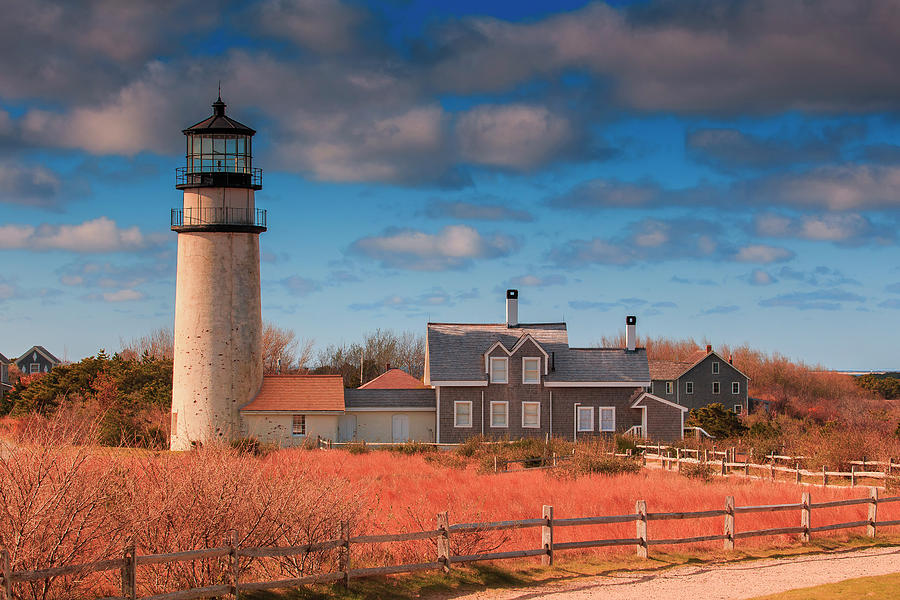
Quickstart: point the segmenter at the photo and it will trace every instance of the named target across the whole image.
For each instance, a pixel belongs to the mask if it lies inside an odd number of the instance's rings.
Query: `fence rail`
[[[646,501],[636,501],[635,513],[558,519],[553,517],[553,507],[544,505],[540,518],[499,521],[495,522],[450,524],[448,512],[438,513],[436,529],[403,533],[351,536],[349,522],[341,522],[341,538],[292,547],[239,547],[237,532],[233,532],[226,546],[152,555],[138,555],[133,545],[126,547],[121,558],[33,571],[12,571],[9,551],[0,549],[0,600],[13,600],[17,584],[52,578],[117,570],[121,571],[121,596],[104,600],[137,600],[137,577],[140,566],[228,557],[230,581],[226,584],[194,588],[141,597],[140,600],[188,600],[229,594],[238,599],[241,592],[288,588],[317,583],[341,582],[348,587],[351,579],[440,569],[448,572],[453,565],[492,560],[516,559],[540,556],[544,565],[552,565],[556,551],[616,546],[635,546],[638,555],[647,558],[650,546],[677,545],[723,540],[725,550],[734,550],[736,540],[765,536],[799,534],[800,541],[808,542],[812,533],[865,527],[867,536],[874,538],[878,528],[900,525],[900,520],[878,520],[878,505],[900,501],[900,496],[879,498],[878,489],[872,488],[868,497],[812,503],[810,492],[803,493],[800,503],[735,507],[733,496],[726,497],[723,509],[681,512],[648,512]],[[271,581],[241,581],[242,573],[239,558],[281,557],[301,555],[339,548],[339,571]],[[351,548],[355,545],[415,540],[434,539],[437,547],[436,561],[358,568],[351,568]],[[453,555],[450,542],[453,536],[469,532],[522,529],[540,527],[540,547],[478,554]],[[648,521],[708,519],[724,517],[723,533],[681,538],[651,538]],[[635,537],[554,542],[554,528],[635,522]],[[799,511],[799,526],[743,531],[736,531],[737,515],[750,512]],[[868,514],[865,520],[813,526],[812,512],[853,505],[868,505]]]

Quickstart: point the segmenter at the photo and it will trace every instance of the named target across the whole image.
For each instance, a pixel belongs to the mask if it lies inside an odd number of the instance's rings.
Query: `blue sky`
[[[501,321],[505,288],[519,287],[522,321],[567,320],[572,344],[588,345],[623,329],[625,314],[637,314],[639,333],[751,346],[835,368],[896,368],[900,275],[897,229],[900,222],[900,36],[900,10],[892,0],[856,2],[649,0],[642,2],[468,2],[293,0],[222,2],[200,11],[193,2],[10,2],[0,33],[0,250],[0,351],[11,357],[38,343],[72,361],[173,322],[176,235],[168,230],[169,209],[180,204],[173,170],[183,162],[183,128],[207,117],[220,79],[229,115],[256,128],[255,164],[265,171],[257,205],[268,210],[269,231],[261,236],[263,317],[321,345],[356,340],[376,328],[424,331],[425,321]]]

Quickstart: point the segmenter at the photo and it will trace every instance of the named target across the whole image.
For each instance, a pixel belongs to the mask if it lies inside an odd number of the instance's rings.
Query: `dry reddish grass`
[[[420,456],[378,451],[356,455],[343,451],[281,450],[260,458],[221,447],[180,454],[108,449],[72,444],[61,427],[20,439],[17,446],[0,454],[0,545],[11,550],[14,571],[31,570],[120,556],[123,547],[134,538],[139,554],[160,553],[224,545],[230,529],[237,529],[241,546],[295,545],[336,538],[339,520],[348,519],[354,534],[412,531],[434,528],[436,512],[449,511],[451,523],[491,521],[539,517],[542,505],[553,504],[557,518],[633,513],[636,499],[647,501],[650,512],[674,512],[721,508],[727,495],[734,495],[738,505],[799,502],[803,488],[787,483],[775,484],[737,479],[704,483],[658,469],[614,477],[598,475],[571,477],[541,471],[501,474],[479,473],[475,459],[457,469]],[[139,569],[139,593],[148,594],[227,581],[227,564],[212,560]],[[17,589],[15,600],[91,597],[115,592],[117,572],[102,576],[60,578]],[[353,547],[356,567],[434,560],[435,549],[431,540]],[[293,577],[337,568],[334,551],[296,559],[247,560],[248,577],[263,579]],[[463,554],[539,546],[538,529],[453,535],[453,552]],[[650,537],[658,539],[721,533],[723,518],[688,521],[650,522]],[[558,529],[557,541],[635,536],[633,524]],[[737,515],[737,531],[799,524],[798,512]],[[865,507],[847,507],[814,514],[814,525],[865,519]],[[814,501],[864,496],[864,490],[811,489]],[[740,541],[742,547],[778,546],[796,543],[788,536]],[[633,554],[633,547],[582,551],[583,558]],[[881,508],[881,519],[900,519],[900,503]],[[683,553],[721,546],[713,543],[679,548]]]

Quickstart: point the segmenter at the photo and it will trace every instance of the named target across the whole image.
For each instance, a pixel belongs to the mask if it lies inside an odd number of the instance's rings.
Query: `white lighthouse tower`
[[[226,106],[220,96],[213,105],[214,115],[182,131],[186,137],[186,166],[176,169],[176,188],[183,191],[183,206],[172,210],[171,230],[178,232],[173,390],[170,446],[172,450],[186,450],[197,444],[228,442],[240,436],[240,407],[253,399],[262,385],[263,373],[261,339],[262,330],[260,288],[259,233],[266,231],[266,212],[255,207],[254,193],[261,188],[261,169],[252,167],[252,138],[256,131],[224,115]]]

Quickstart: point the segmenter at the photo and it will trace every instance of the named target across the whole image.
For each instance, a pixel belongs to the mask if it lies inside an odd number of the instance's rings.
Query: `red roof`
[[[651,380],[675,380],[692,366],[695,362],[670,361],[662,360],[650,360],[649,365]]]
[[[422,381],[412,376],[401,369],[391,369],[383,374],[362,385],[359,389],[421,389],[426,388]]]
[[[254,400],[240,409],[243,411],[283,411],[298,412],[321,411],[344,411],[344,391],[342,375],[265,375],[263,381],[262,388]]]

